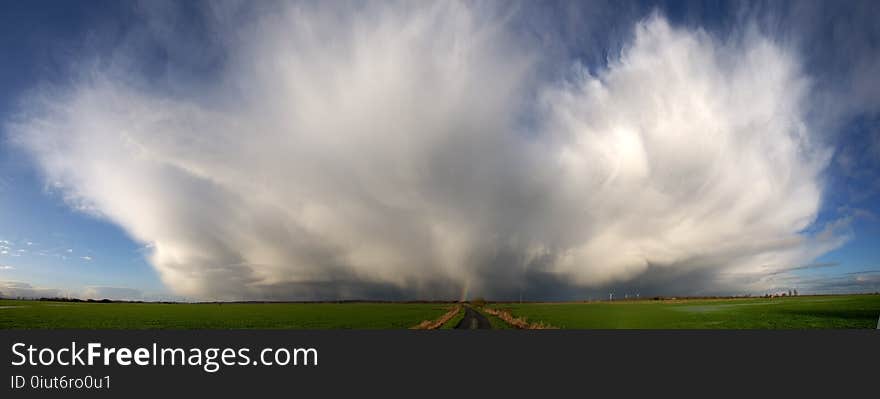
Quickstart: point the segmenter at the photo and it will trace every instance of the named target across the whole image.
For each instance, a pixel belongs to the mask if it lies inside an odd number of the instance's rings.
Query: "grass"
[[[587,329],[799,329],[822,328],[876,328],[880,314],[880,295],[847,295],[843,296],[800,296],[796,297],[700,300],[650,301],[632,301],[589,303],[550,303],[494,304],[489,306],[526,318],[531,322],[539,321],[560,328]]]
[[[440,329],[454,329],[461,321],[464,317],[465,314],[464,307],[460,307],[458,313],[444,324]]]
[[[491,325],[492,329],[513,329],[515,328],[503,320],[495,316],[481,311],[480,313],[486,317],[489,321]]]
[[[51,329],[59,328],[82,329],[406,329],[422,321],[436,319],[449,310],[450,304],[402,303],[320,303],[178,304],[140,303],[78,303],[35,301],[0,300],[0,329],[24,328]]]
[[[190,304],[126,303],[88,303],[0,300],[0,329],[23,328],[118,329],[403,329],[419,324],[424,320],[435,320],[450,310],[452,304],[432,303],[311,303]],[[848,295],[844,296],[805,296],[767,299],[763,298],[703,300],[633,301],[582,303],[495,303],[486,306],[507,311],[518,317],[560,328],[605,329],[781,329],[830,328],[876,328],[880,311],[880,295]],[[482,311],[496,329],[512,328],[507,323]],[[453,328],[464,315],[463,311],[444,324],[443,328]]]

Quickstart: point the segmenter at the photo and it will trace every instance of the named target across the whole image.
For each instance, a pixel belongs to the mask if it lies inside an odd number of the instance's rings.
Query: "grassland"
[[[558,328],[589,329],[780,329],[841,328],[876,328],[880,314],[880,295],[848,295],[844,296],[800,296],[796,297],[700,300],[634,301],[583,303],[550,303],[494,304],[489,306],[507,311],[518,317],[524,317],[531,322],[542,322]]]
[[[119,329],[399,329],[408,328],[423,321],[436,319],[449,310],[452,305],[432,303],[243,303],[208,304],[113,303],[88,303],[0,300],[0,329],[22,328]]]
[[[453,304],[431,303],[235,303],[213,304],[107,303],[90,303],[0,300],[0,329],[23,328],[126,329],[406,329],[426,320],[435,320],[450,310]],[[753,329],[856,328],[876,328],[880,311],[880,295],[849,295],[845,296],[807,296],[775,298],[598,302],[588,303],[489,303],[486,307],[508,311],[514,316],[560,328],[604,329]],[[512,328],[502,320],[482,311],[495,329]],[[454,327],[465,313],[461,312],[444,324],[444,328]]]
[[[491,323],[492,329],[513,329],[515,328],[503,320],[493,315],[483,312],[481,312],[489,321]]]
[[[445,323],[443,325],[440,329],[454,329],[461,321],[464,317],[465,313],[463,308],[460,308],[457,314]]]

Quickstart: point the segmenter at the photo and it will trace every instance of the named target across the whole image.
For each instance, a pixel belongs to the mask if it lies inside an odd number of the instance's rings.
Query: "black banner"
[[[453,331],[282,331],[222,330],[200,331],[125,331],[2,330],[0,336],[3,370],[3,397],[183,397],[242,397],[278,394],[284,397],[389,396],[401,397],[438,396],[472,397],[533,396],[651,395],[692,393],[711,397],[721,393],[755,396],[804,393],[843,397],[861,392],[876,392],[880,365],[880,330],[775,331],[575,331],[569,330]],[[176,349],[199,356],[183,361]],[[92,365],[87,365],[90,345],[95,356]],[[160,364],[162,348],[166,350],[165,364]],[[72,361],[77,365],[59,366]]]

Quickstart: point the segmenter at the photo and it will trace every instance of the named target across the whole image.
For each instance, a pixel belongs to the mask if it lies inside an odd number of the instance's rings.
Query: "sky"
[[[60,296],[141,300],[277,300],[418,299],[573,300],[628,296],[759,295],[797,290],[800,294],[880,291],[880,41],[878,2],[510,2],[69,2],[35,1],[0,5],[0,297]]]

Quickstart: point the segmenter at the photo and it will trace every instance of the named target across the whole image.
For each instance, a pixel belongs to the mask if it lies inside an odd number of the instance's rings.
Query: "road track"
[[[464,316],[455,328],[458,329],[491,329],[491,323],[486,317],[469,306],[464,306],[465,315]]]

